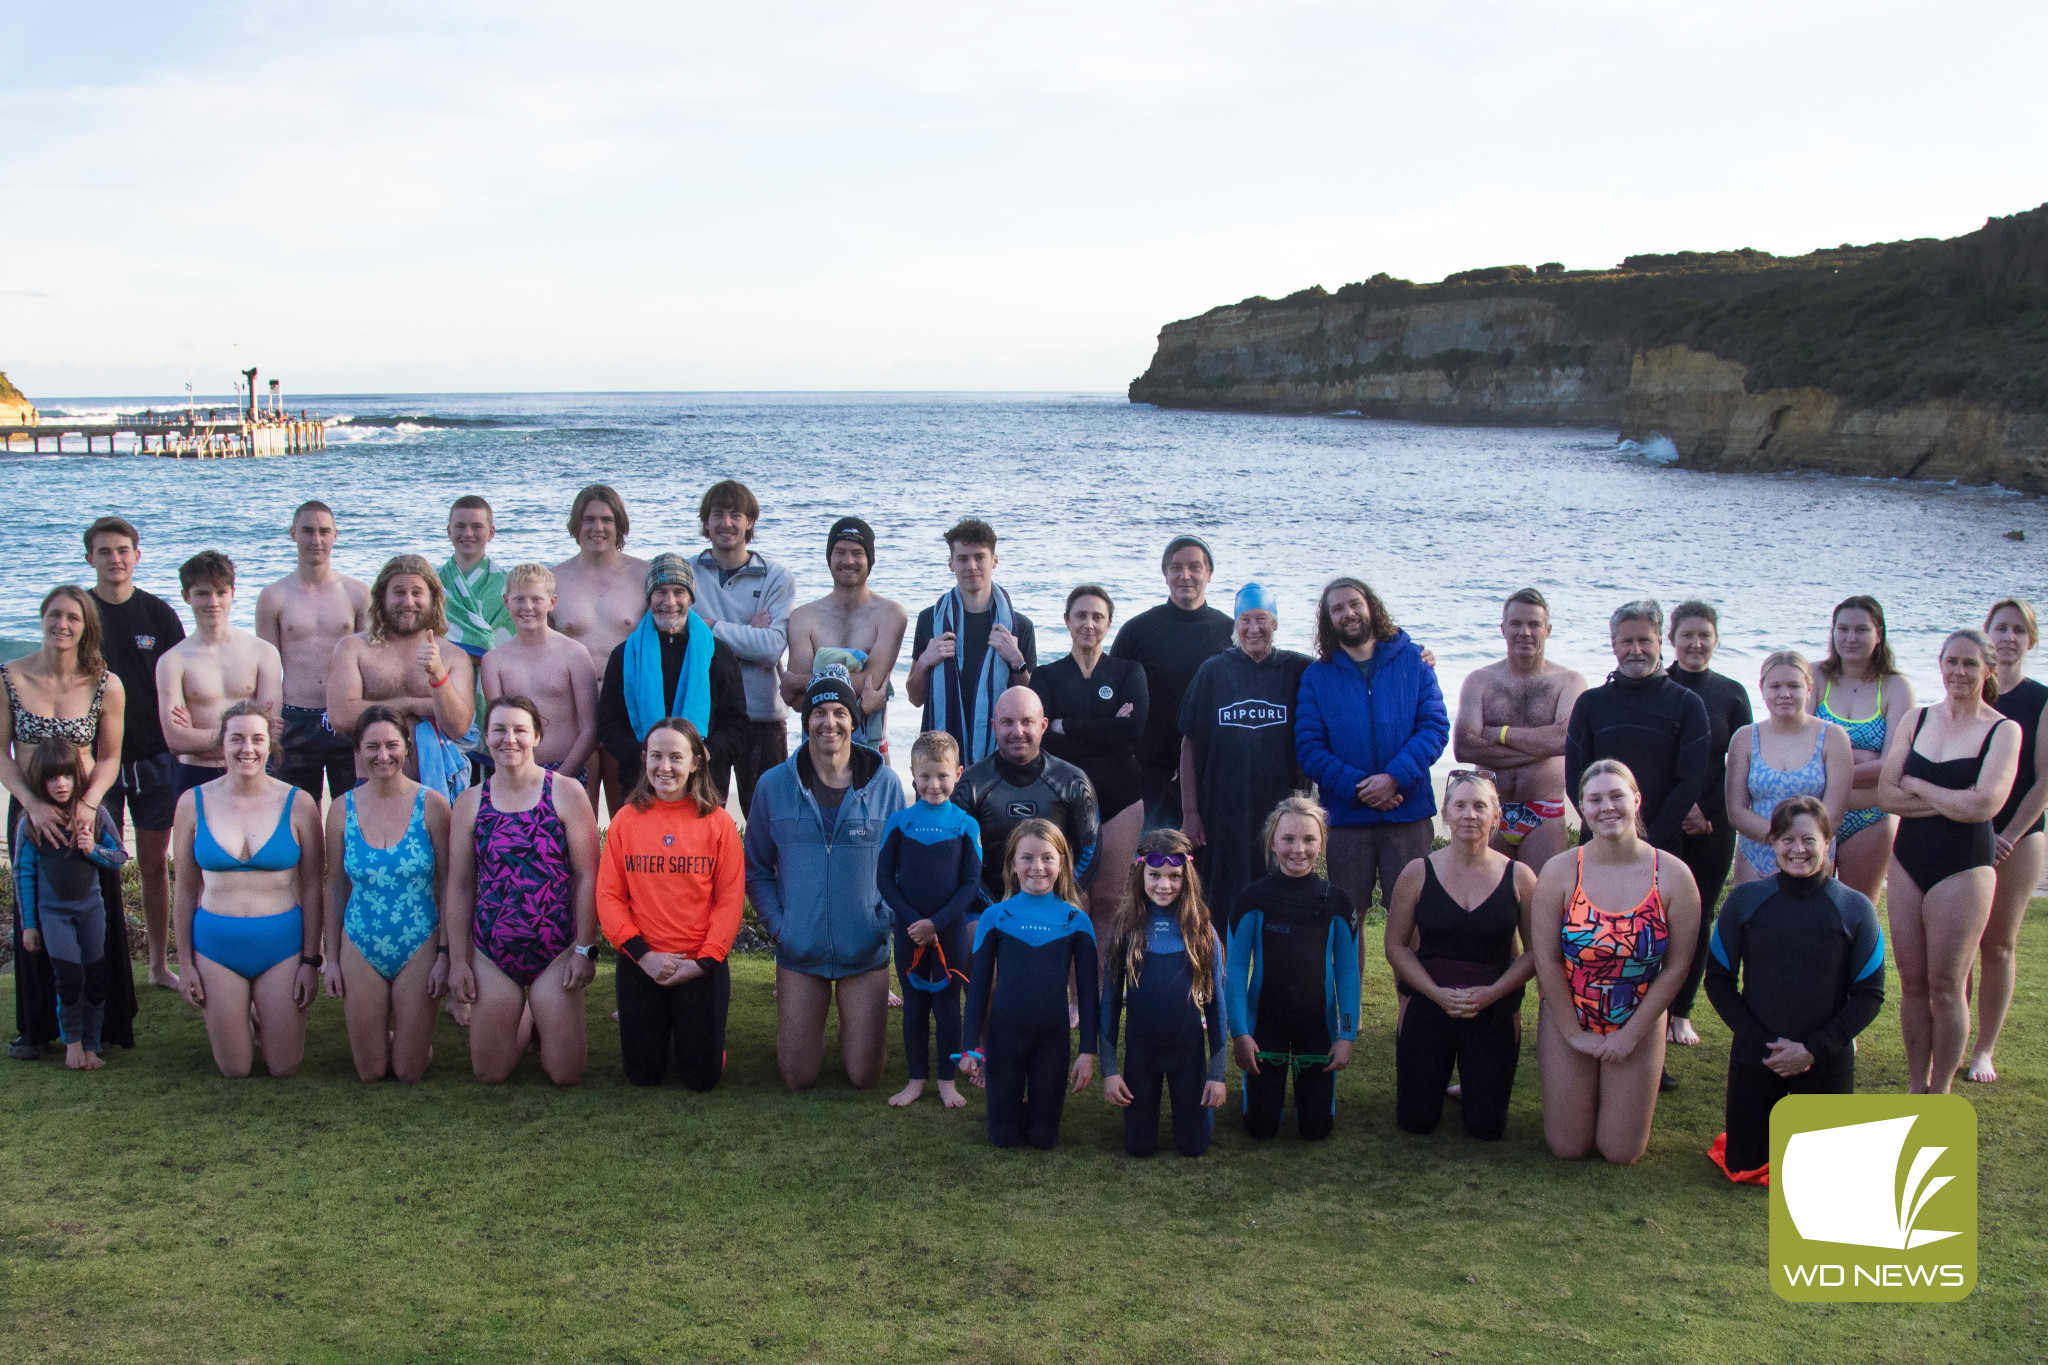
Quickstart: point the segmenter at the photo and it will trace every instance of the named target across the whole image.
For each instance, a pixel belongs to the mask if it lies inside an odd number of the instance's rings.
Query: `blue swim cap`
[[[1250,610],[1264,610],[1274,615],[1277,621],[1277,598],[1271,590],[1256,582],[1249,582],[1240,589],[1236,596],[1234,606],[1234,617],[1240,617]]]

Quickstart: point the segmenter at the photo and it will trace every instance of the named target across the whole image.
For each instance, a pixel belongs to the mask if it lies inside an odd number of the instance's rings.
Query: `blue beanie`
[[[1236,594],[1233,617],[1240,617],[1250,610],[1264,610],[1274,615],[1277,621],[1277,598],[1271,590],[1256,582],[1248,582]]]

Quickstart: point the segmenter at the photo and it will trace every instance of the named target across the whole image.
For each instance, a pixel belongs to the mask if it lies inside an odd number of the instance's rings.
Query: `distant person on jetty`
[[[1183,696],[1179,721],[1184,832],[1198,849],[1205,892],[1217,906],[1233,906],[1238,892],[1264,874],[1268,862],[1264,829],[1270,811],[1305,785],[1299,770],[1295,735],[1296,701],[1308,656],[1276,648],[1277,598],[1263,585],[1248,582],[1236,595],[1235,646],[1203,663]]]
[[[414,728],[416,775],[423,784],[451,799],[469,784],[469,763],[465,741],[475,720],[474,688],[468,654],[447,645],[444,595],[438,577],[424,557],[402,554],[386,562],[372,587],[366,632],[343,639],[329,668],[328,715],[334,728],[353,733],[369,703],[380,703],[407,717]]]
[[[1068,851],[1069,869],[1086,902],[1086,888],[1092,883],[1100,830],[1096,795],[1083,769],[1042,750],[1047,723],[1043,706],[1034,690],[1019,685],[1005,692],[995,706],[995,751],[965,769],[951,799],[978,823],[983,850],[1006,848],[1014,830],[1032,820],[1048,821],[1061,831]],[[1003,900],[1006,870],[1000,859],[984,859],[982,873],[985,901],[968,912],[971,919],[979,916],[985,906]],[[1123,889],[1114,878],[1105,885],[1112,897]],[[1106,902],[1098,912],[1104,917],[1113,911],[1114,905]]]
[[[11,866],[21,867],[20,840],[32,834],[45,848],[79,847],[82,837],[98,829],[98,815],[117,776],[126,690],[104,663],[100,617],[89,593],[68,583],[48,591],[39,608],[42,648],[0,667],[8,704],[0,721],[0,783],[10,795],[6,828]],[[23,918],[11,915],[17,1032],[9,1051],[14,1060],[35,1060],[43,1046],[58,1037],[56,978],[48,952],[28,950],[22,939]],[[124,914],[105,915],[104,959],[108,964],[108,994],[101,1041],[132,1048],[136,1004]],[[68,811],[57,806],[27,778],[26,770],[39,744],[53,737],[70,741],[82,754],[87,774]],[[105,869],[100,878],[101,897],[108,906],[122,905],[119,875]]]
[[[680,553],[660,553],[648,564],[643,581],[645,612],[625,640],[613,649],[603,669],[598,704],[598,740],[628,790],[639,783],[644,741],[655,723],[670,715],[690,720],[704,738],[711,756],[712,781],[722,803],[728,794],[717,778],[721,770],[729,772],[747,737],[746,692],[738,658],[693,609],[696,593],[695,572]]]
[[[1150,703],[1145,670],[1136,662],[1108,657],[1103,650],[1115,610],[1107,589],[1088,583],[1069,592],[1064,617],[1072,644],[1070,653],[1035,671],[1030,686],[1042,702],[1048,723],[1041,742],[1045,753],[1080,768],[1093,791],[1099,824],[1097,862],[1106,869],[1105,896],[1089,901],[1099,938],[1106,935],[1123,876],[1143,833],[1144,807],[1136,749],[1148,719]]]
[[[65,1065],[72,1070],[95,1070],[104,1066],[102,1032],[108,995],[106,908],[101,872],[118,871],[128,859],[120,832],[103,806],[89,835],[77,831],[82,800],[88,785],[85,751],[68,739],[53,735],[34,747],[25,772],[27,785],[60,815],[71,841],[50,847],[38,838],[25,812],[10,837],[15,912],[26,951],[46,956],[55,985],[58,1034],[66,1049]]]
[[[1831,621],[1829,654],[1819,667],[1820,690],[1811,703],[1816,714],[1847,731],[1856,758],[1850,810],[1836,831],[1838,876],[1875,903],[1884,887],[1898,820],[1877,805],[1877,789],[1888,739],[1916,704],[1912,687],[1895,666],[1882,607],[1874,598],[1857,594],[1836,605]]]
[[[1655,600],[1639,600],[1616,609],[1610,619],[1610,639],[1617,666],[1604,683],[1583,692],[1573,706],[1567,729],[1566,770],[1568,786],[1574,790],[1592,764],[1611,758],[1626,765],[1638,794],[1647,843],[1682,857],[1686,822],[1701,799],[1710,767],[1710,732],[1705,708],[1696,692],[1670,679],[1661,660],[1663,613]],[[1582,831],[1582,844],[1594,838],[1590,825]]]
[[[860,701],[849,680],[829,673],[814,680],[802,699],[803,742],[788,761],[763,776],[748,816],[745,844],[748,895],[776,949],[777,1065],[789,1090],[804,1090],[816,1082],[823,1064],[826,1020],[837,998],[841,1055],[850,1085],[863,1090],[880,1081],[886,1057],[887,995],[892,916],[878,888],[877,869],[885,827],[906,801],[900,780],[876,751],[853,742]]]
[[[331,559],[338,532],[336,520],[327,504],[310,500],[296,510],[289,530],[298,555],[294,572],[264,588],[256,601],[256,634],[279,650],[283,664],[283,701],[279,776],[320,799],[323,773],[330,798],[348,790],[355,784],[354,750],[348,724],[330,724],[325,713],[329,691],[328,672],[340,640],[367,629],[370,588],[359,580],[336,572]]]
[[[1295,732],[1298,762],[1304,774],[1315,781],[1331,826],[1327,855],[1330,878],[1362,909],[1370,906],[1376,889],[1386,905],[1404,868],[1431,852],[1436,804],[1429,770],[1448,742],[1449,720],[1435,672],[1366,582],[1346,575],[1327,584],[1318,602],[1316,637],[1319,659],[1305,667],[1299,687]]]
[[[1233,631],[1232,617],[1206,604],[1206,591],[1215,570],[1210,547],[1199,536],[1181,535],[1168,542],[1160,562],[1169,598],[1126,621],[1117,634],[1111,653],[1114,658],[1138,663],[1145,671],[1149,707],[1137,751],[1144,808],[1144,830],[1181,826],[1182,816],[1179,784],[1181,736],[1178,722],[1182,699],[1197,670],[1205,661],[1231,646]]]
[[[530,1042],[524,1028],[528,1018],[538,1037],[542,1066],[557,1086],[580,1083],[588,1061],[584,991],[595,976],[598,928],[594,897],[599,843],[596,819],[584,790],[533,762],[545,726],[531,700],[517,696],[492,699],[483,730],[494,771],[455,801],[450,834],[450,868],[442,925],[450,948],[449,994],[470,1007],[470,1052],[475,1075],[488,1085],[507,1081]]]
[[[781,693],[781,666],[787,645],[787,625],[796,592],[790,569],[750,548],[761,509],[753,493],[742,483],[725,479],[706,491],[699,504],[701,532],[712,545],[695,559],[695,610],[711,627],[715,638],[737,657],[744,683],[748,717],[737,756],[714,773],[717,790],[730,791],[732,774],[737,773],[739,808],[747,810],[760,775],[788,758],[788,709]]]
[[[833,664],[846,669],[859,696],[862,711],[855,741],[887,756],[886,703],[893,694],[892,678],[908,622],[907,611],[898,603],[874,593],[867,585],[874,563],[874,532],[863,519],[846,515],[834,522],[827,536],[827,563],[833,586],[829,594],[793,610],[788,621],[788,662],[781,683],[784,701],[796,705],[813,675]]]
[[[463,495],[451,505],[446,530],[453,552],[437,571],[444,588],[449,640],[469,654],[477,681],[476,705],[480,711],[489,692],[483,681],[481,663],[488,651],[511,640],[516,629],[504,597],[506,574],[487,553],[495,534],[494,512],[487,500],[477,495]],[[480,738],[471,751],[480,764],[485,754]]]
[[[179,757],[178,788],[180,794],[225,773],[219,728],[222,715],[237,702],[252,701],[273,718],[282,713],[282,656],[273,644],[232,624],[230,614],[235,591],[235,564],[228,556],[208,549],[187,560],[179,569],[182,596],[193,614],[194,631],[158,661],[159,720],[169,750]]]
[[[944,533],[956,586],[917,617],[912,653],[914,661],[905,691],[911,704],[924,706],[923,730],[946,730],[961,742],[963,760],[971,767],[994,749],[993,715],[997,699],[1012,687],[1028,686],[1036,661],[1035,632],[1030,619],[1014,609],[1007,593],[995,583],[997,535],[989,523],[968,517]]]
[[[105,798],[105,808],[120,831],[125,816],[133,819],[136,831],[136,852],[148,946],[150,984],[175,990],[178,984],[167,958],[170,896],[168,851],[177,795],[177,761],[166,745],[159,715],[156,669],[163,656],[186,636],[182,622],[170,604],[134,584],[134,570],[141,557],[139,531],[122,517],[99,517],[85,532],[86,555],[97,579],[91,591],[103,626],[102,651],[109,669],[121,680],[125,694],[120,776]]]
[[[622,497],[606,484],[592,484],[578,492],[568,515],[568,533],[578,546],[577,555],[554,566],[558,599],[555,627],[587,647],[602,683],[607,660],[645,615],[647,562],[624,552],[631,524]],[[585,786],[595,809],[601,793],[610,810],[619,810],[628,781],[622,781],[614,756],[600,747],[586,775]]]
[[[536,762],[581,784],[597,742],[598,671],[585,647],[548,624],[557,600],[554,574],[544,565],[522,562],[503,574],[503,599],[517,634],[489,650],[481,663],[481,689],[486,697],[525,696],[536,702],[548,731],[538,744]]]
[[[323,837],[318,800],[268,773],[274,722],[261,703],[241,701],[226,709],[215,742],[224,756],[224,772],[180,796],[174,832],[176,865],[174,910],[179,944],[188,954],[180,990],[203,1014],[215,1061],[222,1075],[235,1079],[250,1075],[258,1049],[271,1076],[292,1077],[303,1060],[307,1013],[319,993],[320,944],[324,921]]]
[[[1970,1057],[1968,1080],[1985,1083],[1998,1079],[1992,1056],[2015,989],[2018,934],[2030,899],[2040,884],[2048,850],[2042,811],[2048,808],[2048,744],[2041,743],[2041,724],[2048,701],[2048,687],[2026,676],[2026,655],[2039,644],[2039,629],[2034,609],[2025,599],[2007,598],[1993,604],[1984,626],[1997,654],[1998,695],[1993,706],[2020,726],[2021,745],[2016,778],[2003,809],[1993,818],[1996,883],[1992,913],[1980,943],[1977,1038]]]
[[[1587,686],[1583,675],[1545,658],[1552,625],[1547,599],[1533,586],[1513,592],[1504,603],[1500,630],[1506,645],[1506,658],[1471,672],[1461,688],[1453,737],[1455,758],[1493,772],[1502,806],[1494,847],[1536,871],[1567,846],[1565,746],[1568,722],[1577,699]]]

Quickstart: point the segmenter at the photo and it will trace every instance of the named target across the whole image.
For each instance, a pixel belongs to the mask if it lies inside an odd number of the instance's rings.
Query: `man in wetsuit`
[[[1552,627],[1547,601],[1537,588],[1523,588],[1506,599],[1500,630],[1508,648],[1504,660],[1472,671],[1461,689],[1453,741],[1456,759],[1494,772],[1503,810],[1493,846],[1538,871],[1568,843],[1564,752],[1568,719],[1587,682],[1582,675],[1544,658]]]
[[[1149,709],[1137,750],[1145,812],[1144,830],[1179,826],[1182,820],[1179,762],[1182,737],[1178,722],[1182,698],[1200,665],[1232,645],[1232,617],[1206,604],[1206,590],[1214,571],[1213,556],[1202,538],[1183,534],[1169,542],[1161,561],[1169,599],[1131,618],[1121,627],[1111,651],[1113,657],[1138,662],[1145,671]]]
[[[1604,684],[1584,691],[1573,705],[1566,732],[1566,787],[1575,800],[1586,767],[1608,757],[1628,765],[1642,796],[1641,815],[1650,844],[1677,857],[1682,853],[1685,819],[1701,797],[1710,765],[1708,720],[1700,696],[1667,677],[1661,657],[1663,616],[1656,600],[1626,603],[1612,614],[1609,630],[1617,667]]]
[[[995,751],[993,716],[996,700],[1009,688],[1028,686],[1036,661],[1034,628],[1029,618],[1014,609],[1007,593],[993,581],[997,564],[995,531],[984,521],[968,517],[944,534],[956,586],[918,616],[912,650],[914,662],[904,691],[910,703],[924,707],[923,730],[947,730],[961,743],[963,761],[972,765]]]
[[[996,751],[966,769],[954,790],[952,799],[978,823],[983,853],[982,874],[985,902],[968,913],[975,918],[986,905],[1004,900],[1004,864],[1010,832],[1032,818],[1048,819],[1060,828],[1073,854],[1075,879],[1086,897],[1097,839],[1099,815],[1095,795],[1081,769],[1040,750],[1047,723],[1041,701],[1029,687],[1016,686],[1003,693],[994,709]],[[1106,886],[1121,888],[1114,877]]]

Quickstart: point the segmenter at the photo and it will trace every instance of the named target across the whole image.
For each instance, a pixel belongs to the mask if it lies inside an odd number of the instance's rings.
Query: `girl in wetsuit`
[[[543,728],[537,705],[514,695],[489,702],[484,737],[495,766],[492,777],[462,793],[454,807],[450,840],[450,882],[442,924],[450,946],[449,990],[459,1002],[471,1004],[470,1045],[474,1071],[486,1084],[507,1080],[523,1050],[520,1029],[522,1010],[530,1007],[545,1070],[558,1086],[578,1083],[588,1062],[583,993],[595,974],[597,924],[594,897],[598,842],[595,816],[583,788],[539,767],[533,756]]]
[[[1897,669],[1888,641],[1883,608],[1874,598],[1857,594],[1837,605],[1832,616],[1829,654],[1820,667],[1819,691],[1811,695],[1808,706],[1821,718],[1844,729],[1853,749],[1854,771],[1850,805],[1836,832],[1838,876],[1874,903],[1884,888],[1897,821],[1880,807],[1876,796],[1887,740],[1915,703],[1911,685]]]
[[[1608,1161],[1632,1165],[1647,1150],[1666,1045],[1664,1014],[1683,981],[1695,946],[1700,912],[1696,885],[1682,859],[1651,847],[1642,836],[1641,795],[1627,766],[1611,758],[1589,765],[1582,776],[1576,800],[1592,839],[1578,848],[1551,860],[1540,873],[1531,912],[1531,936],[1541,997],[1538,1036],[1546,1141],[1555,1155],[1575,1161],[1597,1149]]]
[[[225,774],[186,792],[178,801],[173,830],[175,939],[188,956],[189,968],[180,974],[180,992],[203,1012],[216,1063],[225,1077],[250,1075],[257,1045],[249,1023],[253,1003],[265,1065],[272,1076],[292,1076],[303,1059],[307,1012],[317,995],[323,913],[323,837],[316,801],[291,785],[267,774],[273,722],[255,701],[241,701],[225,710],[219,731]]]
[[[2021,728],[1994,710],[1997,691],[1994,650],[1980,631],[1954,631],[1944,642],[1939,655],[1945,699],[1920,709],[1910,725],[1894,731],[1886,752],[1878,796],[1886,810],[1902,818],[1893,851],[1887,910],[1901,982],[1900,1018],[1910,1093],[1949,1093],[1968,1038],[1967,976],[1991,912],[1995,884],[1993,818],[2004,804],[2017,773]]]
[[[328,995],[343,998],[352,1055],[361,1080],[372,1083],[392,1074],[409,1083],[421,1079],[430,1060],[437,998],[445,989],[448,967],[447,948],[440,943],[440,885],[447,858],[451,810],[446,798],[404,775],[412,734],[402,715],[384,705],[371,705],[359,718],[352,745],[365,781],[330,804],[326,822],[328,924],[325,937],[323,976]]]
[[[2025,659],[2040,639],[2035,610],[2024,599],[2006,598],[1992,606],[1984,625],[1998,658],[1996,710],[2019,725],[2021,738],[2016,777],[2004,806],[1993,818],[1995,885],[1992,911],[1979,945],[1977,1036],[1970,1056],[1967,1080],[1990,1083],[1998,1078],[1992,1057],[2014,992],[2017,940],[2026,909],[2048,863],[2048,834],[2044,834],[2043,810],[2048,808],[2048,744],[2040,743],[2040,726],[2048,700],[2048,687],[2026,676]]]
[[[102,871],[120,869],[128,857],[112,815],[103,809],[94,812],[88,833],[75,818],[89,782],[83,751],[69,739],[54,735],[39,742],[29,757],[25,774],[29,788],[47,803],[64,838],[51,844],[37,837],[32,821],[24,813],[13,832],[15,907],[24,945],[30,952],[47,953],[55,984],[58,1031],[69,1070],[95,1070],[103,1066],[102,1028],[108,997]]]
[[[1453,1070],[1460,1075],[1463,1124],[1470,1135],[1491,1142],[1503,1134],[1520,1051],[1520,1006],[1535,965],[1528,949],[1528,912],[1539,874],[1489,845],[1500,817],[1500,798],[1491,776],[1473,768],[1449,774],[1442,813],[1450,845],[1408,864],[1401,872],[1388,908],[1383,951],[1408,1002],[1396,1035],[1396,1119],[1403,1130],[1426,1135],[1438,1127]]]

